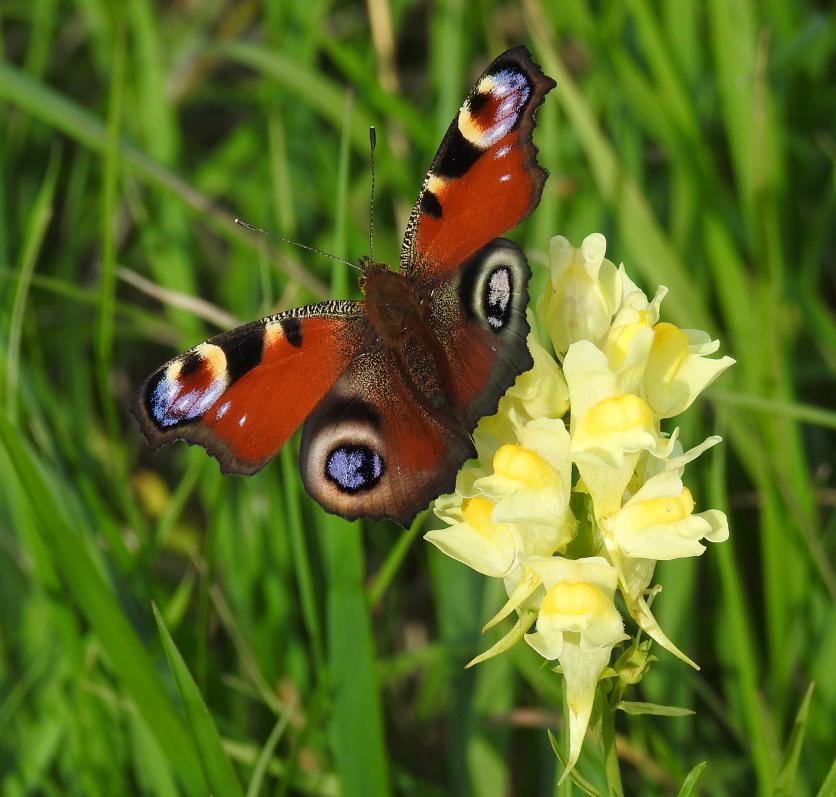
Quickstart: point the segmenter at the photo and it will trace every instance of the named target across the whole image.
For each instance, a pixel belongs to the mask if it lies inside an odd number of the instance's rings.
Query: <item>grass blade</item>
[[[681,787],[677,793],[677,797],[691,797],[694,793],[699,779],[707,764],[703,761],[693,767],[686,777]]]
[[[316,296],[327,295],[327,288],[319,279],[283,256],[270,244],[262,239],[256,239],[235,223],[233,216],[217,207],[212,201],[166,167],[144,153],[135,146],[123,141],[119,147],[120,156],[146,181],[174,194],[200,216],[212,221],[227,237],[267,251],[288,276],[306,287]],[[44,84],[34,80],[7,63],[0,61],[0,98],[8,101],[95,151],[103,151],[106,146],[107,134],[102,121],[93,114]]]
[[[230,762],[223,748],[216,726],[200,693],[155,604],[153,610],[159,633],[181,700],[205,778],[212,794],[227,797],[243,797],[243,792]]]
[[[811,702],[815,684],[811,683],[806,692],[798,711],[776,780],[774,792],[775,797],[791,797],[797,793],[796,781],[801,751],[801,747],[805,737]]]
[[[29,215],[17,276],[17,285],[10,317],[5,381],[6,395],[6,407],[10,419],[15,423],[17,412],[17,392],[19,379],[20,349],[25,308],[35,266],[52,214],[52,206],[60,160],[57,149],[53,148],[42,184]]]

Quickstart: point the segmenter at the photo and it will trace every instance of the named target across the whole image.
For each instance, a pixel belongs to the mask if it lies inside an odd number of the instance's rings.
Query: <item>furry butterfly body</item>
[[[538,204],[547,173],[538,165],[532,138],[535,111],[554,84],[532,60],[526,49],[520,46],[499,56],[483,73],[450,126],[421,189],[404,238],[399,272],[368,258],[361,259],[363,301],[330,301],[277,314],[212,338],[161,366],[144,384],[131,408],[150,444],[156,448],[178,438],[201,445],[220,461],[223,472],[249,474],[259,470],[303,422],[300,468],[305,488],[326,510],[348,517],[389,517],[406,526],[436,495],[452,489],[458,468],[476,453],[470,436],[479,418],[495,411],[501,395],[532,362],[525,343],[528,266],[519,247],[497,236],[514,226]]]

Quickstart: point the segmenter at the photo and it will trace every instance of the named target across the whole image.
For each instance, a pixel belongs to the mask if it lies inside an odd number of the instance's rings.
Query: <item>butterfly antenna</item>
[[[236,224],[249,230],[261,233],[278,240],[295,246],[308,251],[318,254],[349,266],[350,267],[358,270],[362,270],[358,265],[347,260],[314,247],[309,246],[287,238],[276,233],[269,231],[238,218],[234,219]]]
[[[374,262],[374,210],[375,188],[375,158],[376,136],[376,131],[374,126],[370,126],[369,130],[370,150],[371,178],[370,220],[369,227],[370,255],[372,262]]]

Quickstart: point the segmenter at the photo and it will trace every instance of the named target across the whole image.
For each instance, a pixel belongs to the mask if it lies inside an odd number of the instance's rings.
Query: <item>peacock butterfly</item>
[[[556,83],[543,72],[522,45],[495,58],[472,88],[445,135],[422,186],[403,237],[399,272],[366,256],[360,260],[363,301],[329,301],[276,314],[209,339],[161,366],[144,383],[131,408],[153,449],[179,438],[202,446],[219,461],[223,473],[252,474],[262,468],[304,420],[299,466],[306,490],[327,510],[347,518],[390,518],[405,526],[436,496],[453,488],[457,471],[475,452],[471,434],[479,418],[495,412],[502,393],[533,363],[526,344],[529,267],[520,248],[499,236],[526,217],[538,205],[547,173],[538,163],[532,136],[536,110]]]

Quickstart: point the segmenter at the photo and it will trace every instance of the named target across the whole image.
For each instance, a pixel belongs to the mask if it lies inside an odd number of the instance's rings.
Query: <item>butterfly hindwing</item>
[[[491,240],[512,228],[530,213],[539,201],[547,173],[537,162],[537,151],[532,140],[535,112],[555,83],[541,71],[524,46],[507,51],[492,62],[479,79],[452,122],[432,163],[409,221],[401,250],[401,268],[408,273],[441,272],[454,269]]]
[[[457,471],[466,459],[476,455],[472,442],[460,418],[449,408],[428,408],[403,377],[403,372],[390,351],[381,350],[357,359],[304,424],[300,456],[300,469],[306,490],[327,510],[350,519],[361,517],[393,519],[406,528],[417,514],[437,495],[453,489]]]
[[[179,438],[202,446],[219,460],[223,473],[254,474],[272,457],[339,378],[366,339],[368,327],[358,303],[345,301],[327,302],[271,316],[214,337],[166,363],[147,379],[131,408],[152,447],[156,448]]]
[[[522,250],[509,240],[498,238],[482,248],[465,262],[451,277],[439,281],[432,290],[428,308],[428,324],[435,332],[444,351],[452,378],[449,385],[450,399],[470,433],[480,418],[496,411],[499,399],[514,382],[518,374],[531,368],[533,364],[526,342],[529,326],[526,316],[530,270]]]

